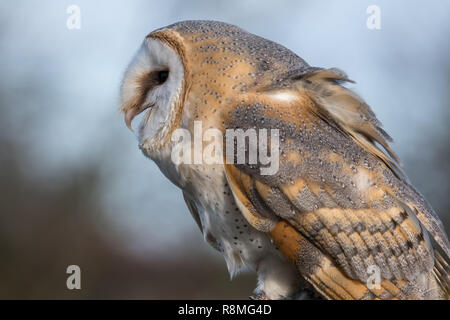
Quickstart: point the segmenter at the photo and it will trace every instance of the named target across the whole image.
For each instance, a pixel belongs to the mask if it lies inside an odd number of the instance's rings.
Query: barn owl
[[[312,67],[287,48],[226,23],[211,21],[184,21],[153,31],[147,36],[125,73],[121,88],[121,108],[128,128],[136,115],[144,113],[137,132],[139,147],[143,153],[155,162],[166,177],[181,189],[188,208],[201,230],[205,241],[223,254],[231,277],[244,269],[255,270],[258,279],[254,297],[261,299],[289,299],[318,297],[328,299],[448,299],[448,270],[449,244],[443,225],[433,210],[409,182],[389,144],[391,140],[370,108],[358,95],[345,85],[351,82],[341,70]],[[265,166],[259,157],[255,163],[249,162],[251,147],[245,144],[244,151],[249,153],[245,161],[231,161],[205,162],[195,143],[191,143],[188,138],[200,140],[200,152],[232,130],[277,130],[275,135],[267,134],[267,146],[278,146],[271,153],[278,154],[277,165],[268,175],[261,170]],[[219,138],[198,136],[198,128],[219,133]],[[181,148],[183,156],[193,161],[174,161],[174,149]],[[225,158],[225,150],[213,149],[215,155]],[[182,139],[173,137],[181,131],[190,133]],[[250,145],[250,136],[243,138]]]

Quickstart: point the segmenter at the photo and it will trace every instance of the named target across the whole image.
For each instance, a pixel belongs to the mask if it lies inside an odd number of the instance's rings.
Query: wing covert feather
[[[241,203],[245,203],[249,222],[258,229],[260,225],[275,227],[286,223],[289,227],[290,237],[295,234],[295,240],[300,236],[303,246],[313,246],[321,258],[311,264],[311,258],[305,262],[295,260],[300,270],[309,270],[307,281],[326,297],[345,297],[344,293],[331,292],[329,287],[319,288],[328,276],[324,275],[322,280],[317,280],[318,263],[333,269],[333,273],[363,285],[370,276],[367,269],[374,265],[380,268],[382,278],[388,290],[380,296],[375,293],[364,292],[363,296],[386,297],[414,296],[413,279],[433,271],[434,261],[433,249],[425,227],[448,256],[449,252],[448,241],[439,219],[419,193],[410,185],[405,177],[392,168],[395,160],[387,161],[347,132],[348,128],[339,124],[339,118],[325,119],[310,111],[317,103],[302,95],[296,100],[282,103],[260,94],[243,100],[233,110],[229,116],[227,128],[250,128],[279,129],[280,145],[279,169],[277,173],[267,176],[260,173],[261,164],[225,164],[227,178],[235,196],[239,194]],[[364,105],[362,110],[372,117],[367,120],[378,130],[381,126],[368,106]],[[384,131],[377,131],[378,139],[385,138],[384,148],[388,138]],[[286,239],[280,232],[275,232],[279,237],[273,241],[285,243]],[[365,141],[374,145],[375,137]],[[320,282],[312,284],[313,278]]]

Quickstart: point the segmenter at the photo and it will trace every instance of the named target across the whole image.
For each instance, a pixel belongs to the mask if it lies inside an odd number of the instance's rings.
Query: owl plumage
[[[310,67],[305,61],[283,46],[249,33],[233,25],[211,21],[184,21],[154,31],[148,35],[124,76],[121,108],[128,126],[137,114],[146,112],[139,128],[139,145],[144,154],[154,160],[165,175],[183,191],[184,198],[206,241],[223,253],[232,276],[244,267],[258,272],[257,296],[273,299],[294,298],[305,286],[326,299],[448,299],[448,272],[449,244],[442,223],[429,205],[407,180],[389,143],[391,139],[368,105],[343,84],[350,81],[341,70]],[[193,133],[195,121],[201,121],[203,128],[214,128],[225,134],[227,129],[279,129],[279,169],[274,175],[262,175],[260,163],[177,164],[170,158],[175,142],[170,138],[176,129],[185,129]],[[379,286],[369,286],[372,265],[379,269],[382,281]]]

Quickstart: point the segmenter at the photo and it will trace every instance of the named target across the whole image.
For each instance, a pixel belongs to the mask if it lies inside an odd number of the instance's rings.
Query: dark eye
[[[167,70],[162,70],[164,71],[159,71],[158,74],[158,80],[159,84],[162,84],[167,80],[169,73]]]

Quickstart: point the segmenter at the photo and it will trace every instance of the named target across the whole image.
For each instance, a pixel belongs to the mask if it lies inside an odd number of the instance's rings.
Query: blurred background
[[[180,0],[146,1],[76,0],[32,1],[0,2],[0,298],[49,299],[96,299],[247,298],[256,284],[255,275],[242,275],[230,282],[223,258],[204,242],[184,203],[181,194],[138,149],[135,137],[126,128],[117,110],[120,81],[126,67],[146,34],[155,29],[180,20],[209,19],[225,21],[285,45],[314,66],[342,68],[358,83],[354,87],[372,107],[395,140],[394,147],[403,160],[405,169],[413,183],[425,196],[443,220],[448,233],[450,226],[449,180],[450,176],[450,110],[450,1],[399,1],[264,1],[248,0],[190,1]],[[72,264],[81,266],[81,290],[67,290],[66,285],[66,267]],[[366,25],[368,6],[374,4],[381,8],[381,30],[369,30]],[[81,28],[69,30],[66,25],[69,5],[77,5],[81,11]]]

